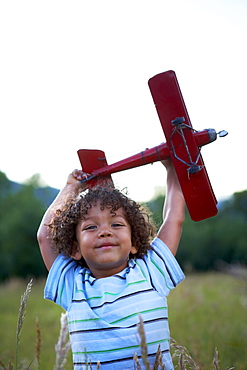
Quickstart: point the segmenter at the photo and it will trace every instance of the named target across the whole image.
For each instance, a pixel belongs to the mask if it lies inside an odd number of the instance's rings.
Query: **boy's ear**
[[[71,257],[75,259],[76,260],[80,260],[82,257],[81,251],[80,250],[79,245],[77,241],[75,241],[73,246],[72,248],[72,252]]]
[[[136,247],[132,245],[130,252],[132,255],[136,254],[138,251]]]

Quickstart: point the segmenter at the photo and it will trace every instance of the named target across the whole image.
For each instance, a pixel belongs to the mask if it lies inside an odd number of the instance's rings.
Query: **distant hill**
[[[59,191],[58,189],[51,187],[48,186],[44,187],[39,187],[35,188],[35,194],[37,197],[37,198],[41,200],[45,207],[48,207],[52,202],[57,195]],[[21,184],[13,181],[8,180],[9,184],[8,191],[11,192],[18,192],[21,188],[26,186],[25,184]]]
[[[41,188],[37,188],[35,191],[36,196],[40,199],[45,206],[48,207],[52,202],[57,195],[59,191],[60,190],[50,187],[39,187]]]

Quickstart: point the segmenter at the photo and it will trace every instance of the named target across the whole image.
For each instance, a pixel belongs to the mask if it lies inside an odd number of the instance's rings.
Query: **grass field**
[[[242,280],[228,275],[215,273],[208,273],[208,274],[188,276],[185,281],[176,288],[171,294],[169,303],[170,305],[170,320],[171,336],[178,342],[186,347],[194,359],[202,369],[211,369],[213,355],[215,347],[218,349],[220,361],[220,369],[226,369],[233,366],[236,370],[247,370],[247,280]]]
[[[220,370],[233,367],[237,370],[247,370],[247,281],[221,273],[203,274],[189,275],[169,296],[169,308],[171,336],[181,345],[187,348],[194,360],[202,370],[212,369],[212,362],[216,346],[218,350]],[[55,362],[55,345],[58,339],[60,328],[60,318],[62,309],[54,304],[43,299],[44,281],[34,281],[31,293],[27,302],[25,322],[22,328],[19,352],[19,357],[27,365],[35,358],[37,333],[36,326],[36,318],[38,318],[41,332],[41,347],[40,370],[52,369]],[[0,360],[7,366],[9,359],[14,357],[15,351],[17,318],[20,304],[20,298],[26,288],[27,282],[13,280],[0,286]],[[72,369],[72,363],[69,355],[66,369]],[[34,363],[30,369],[37,368]]]

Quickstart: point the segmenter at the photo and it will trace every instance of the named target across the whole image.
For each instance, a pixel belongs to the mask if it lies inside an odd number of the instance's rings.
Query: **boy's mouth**
[[[110,242],[105,242],[101,244],[96,248],[101,249],[105,249],[110,248],[108,249],[115,247],[115,244]]]

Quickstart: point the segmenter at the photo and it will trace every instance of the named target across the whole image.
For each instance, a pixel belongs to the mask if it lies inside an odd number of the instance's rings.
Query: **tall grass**
[[[197,370],[216,369],[229,369],[233,367],[237,370],[247,369],[247,324],[246,320],[247,306],[247,286],[245,281],[228,275],[214,273],[190,276],[172,292],[169,301],[171,334],[177,341],[171,340],[171,351],[177,369],[193,369]],[[67,335],[66,317],[58,306],[42,299],[44,282],[35,282],[31,292],[31,286],[28,285],[22,298],[18,318],[17,331],[15,336],[16,319],[18,308],[20,291],[25,288],[25,282],[13,281],[0,287],[0,369],[13,370],[22,368],[67,370],[73,368]],[[142,358],[145,368],[151,370],[146,356],[145,333],[141,318],[138,329],[141,340]],[[162,358],[158,350],[155,364],[153,369],[163,369]],[[142,370],[135,356],[136,368]],[[61,326],[58,320],[61,315]]]
[[[202,369],[208,369],[211,365],[210,360],[217,347],[219,354],[219,362],[222,368],[226,369],[233,366],[238,370],[247,370],[247,280],[220,273],[208,273],[191,275],[172,292],[169,301],[169,314],[170,320],[171,336],[186,347]]]
[[[55,346],[56,358],[56,362],[54,368],[54,370],[63,370],[65,367],[67,360],[68,353],[71,347],[70,341],[68,339],[68,333],[69,335],[67,320],[67,314],[63,313],[62,312],[60,321],[61,325],[60,333],[57,344]]]
[[[18,317],[17,321],[16,338],[16,342],[15,361],[15,369],[17,370],[18,366],[19,354],[19,350],[21,333],[25,317],[26,313],[26,307],[29,296],[31,292],[32,284],[32,280],[30,280],[30,281],[27,285],[26,289],[24,293],[21,297],[21,298]]]
[[[56,361],[55,345],[58,339],[60,330],[60,323],[59,319],[63,310],[58,306],[53,303],[43,299],[43,291],[45,282],[36,280],[33,284],[32,290],[27,303],[27,313],[24,321],[22,325],[22,333],[19,348],[19,357],[23,366],[29,366],[30,361],[34,360],[33,368],[38,361],[40,370],[47,369],[51,370]],[[25,290],[27,282],[15,279],[0,285],[0,360],[6,364],[9,360],[13,363],[15,356],[15,350],[16,336],[15,331],[21,292]],[[72,365],[71,356],[68,356],[67,369],[72,369]]]

